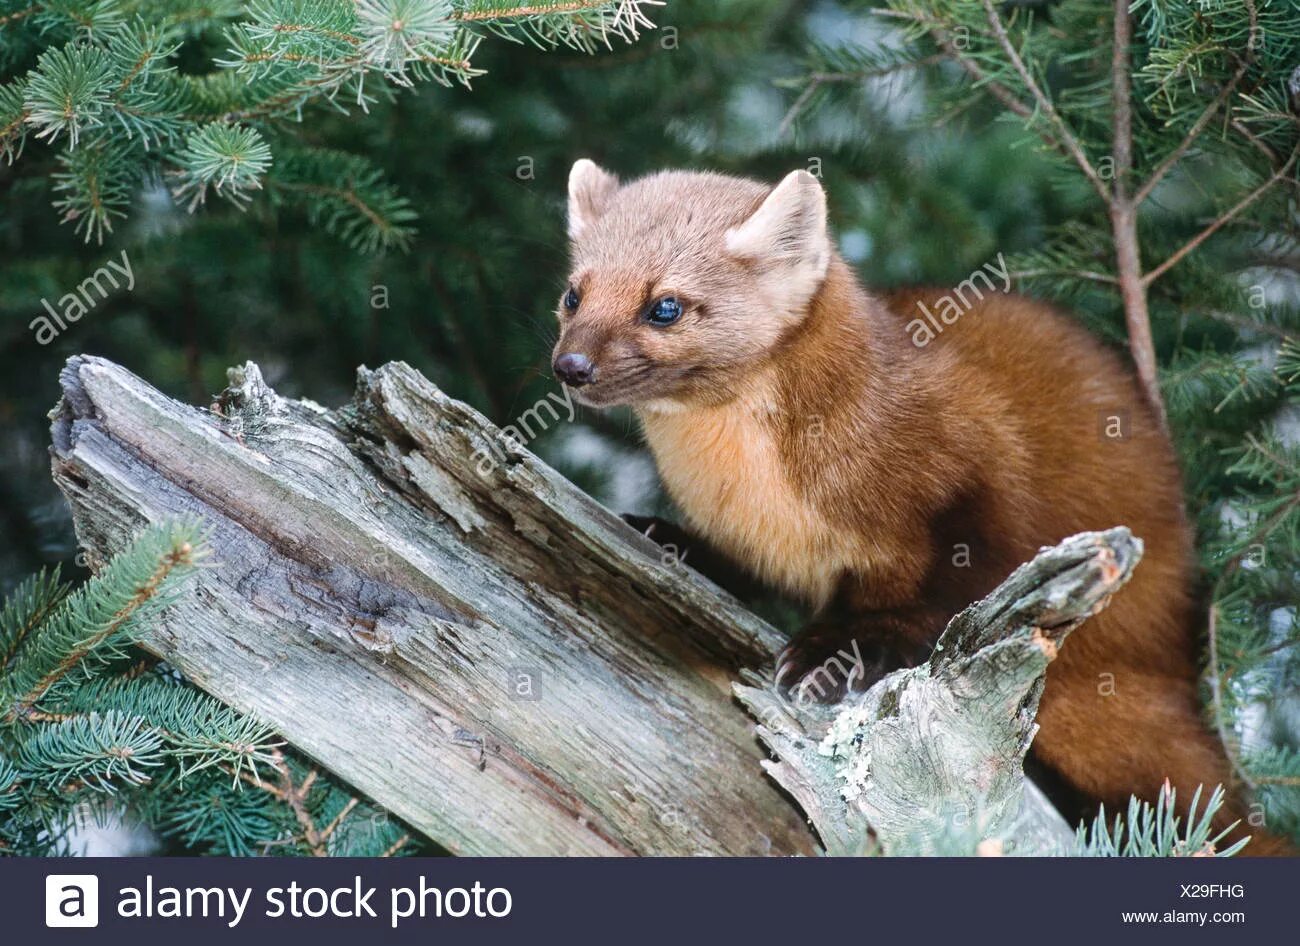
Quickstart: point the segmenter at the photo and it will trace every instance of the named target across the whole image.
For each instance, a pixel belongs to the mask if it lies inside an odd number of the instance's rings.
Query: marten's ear
[[[609,198],[619,186],[618,177],[602,169],[592,161],[584,158],[576,161],[570,172],[568,183],[568,231],[570,238],[575,239],[603,214]]]
[[[726,251],[734,256],[759,261],[769,261],[793,268],[798,275],[812,281],[819,281],[825,274],[829,263],[831,246],[827,226],[826,199],[820,184],[814,176],[802,169],[787,175],[749,218],[726,233]]]

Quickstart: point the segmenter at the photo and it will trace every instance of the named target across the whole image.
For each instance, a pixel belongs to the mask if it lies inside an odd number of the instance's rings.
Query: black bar
[[[27,934],[64,943],[110,935],[114,942],[178,944],[221,943],[286,943],[285,935],[311,937],[313,944],[352,943],[360,931],[389,943],[456,942],[518,944],[539,936],[542,943],[694,944],[835,942],[864,945],[888,936],[926,944],[942,942],[1016,944],[1032,941],[1110,943],[1240,942],[1294,936],[1299,861],[1247,859],[734,859],[338,859],[62,858],[0,861],[1,941],[17,943]],[[93,929],[47,929],[47,874],[95,875],[98,879],[98,925]],[[339,912],[353,912],[358,882],[375,917],[291,916],[292,888],[348,889],[333,899]],[[178,899],[198,910],[206,898],[210,916],[159,917]],[[162,888],[233,888],[235,895],[174,897]],[[428,888],[425,916],[396,917],[417,900],[421,882]],[[150,883],[152,917],[120,916],[133,910]],[[321,910],[326,896],[298,894],[298,912]],[[56,883],[66,912],[78,912],[77,890]],[[1157,920],[1124,922],[1125,913],[1156,913]],[[247,892],[241,919],[235,904]],[[286,916],[268,916],[282,902]]]

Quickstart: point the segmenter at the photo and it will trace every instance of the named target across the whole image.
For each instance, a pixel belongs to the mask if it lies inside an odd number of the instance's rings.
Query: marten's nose
[[[572,387],[580,387],[590,383],[594,380],[595,366],[587,356],[580,353],[570,352],[562,354],[556,358],[553,364],[553,370],[557,378],[562,382]]]

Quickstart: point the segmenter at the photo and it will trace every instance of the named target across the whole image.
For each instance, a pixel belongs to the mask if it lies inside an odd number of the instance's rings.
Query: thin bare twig
[[[940,20],[913,13],[877,7],[869,9],[871,14],[883,17],[901,19],[924,27],[947,56],[965,71],[978,86],[987,90],[1005,107],[1019,117],[1027,119],[1033,116],[1033,109],[1019,99],[1004,85],[989,78],[977,62],[962,54]],[[1045,133],[1038,132],[1050,146],[1060,149],[1060,143]],[[987,36],[981,30],[978,35]]]
[[[313,769],[298,785],[294,784],[291,770],[284,755],[278,751],[275,754],[275,765],[281,776],[280,798],[289,806],[303,831],[303,838],[312,856],[322,857],[327,855],[326,839],[317,828],[315,822],[307,808],[306,801],[309,791],[319,774],[318,769]]]
[[[0,16],[0,27],[3,27],[26,18],[38,12],[41,8],[39,4],[35,4],[25,9],[19,10],[12,13]]]
[[[403,835],[379,856],[386,858],[394,856],[398,852],[411,840],[411,835],[408,833]]]
[[[345,805],[335,817],[320,833],[320,837],[322,841],[327,840],[341,824],[347,816],[359,804],[359,800],[355,797],[351,797]]]
[[[776,137],[780,139],[785,137],[795,120],[811,98],[822,85],[866,80],[873,78],[881,78],[901,72],[934,64],[948,58],[944,55],[937,54],[910,62],[899,63],[893,66],[876,69],[834,73],[816,72],[809,75],[807,85],[787,111],[778,127]]]
[[[1300,154],[1300,143],[1292,151],[1286,162],[1265,181],[1231,208],[1223,213],[1143,278],[1143,286],[1148,286],[1161,276],[1225,225],[1230,222],[1276,184],[1286,179]]]
[[[1040,268],[1036,269],[1012,271],[1009,275],[1011,279],[1017,280],[1038,277],[1064,275],[1079,279],[1112,285],[1116,285],[1118,281],[1114,275],[1090,270]]]
[[[1115,166],[1112,194],[1108,202],[1113,241],[1115,246],[1117,279],[1124,310],[1130,353],[1144,394],[1162,429],[1167,429],[1167,418],[1159,384],[1159,378],[1137,231],[1137,199],[1129,197],[1128,188],[1133,168],[1130,51],[1132,24],[1128,0],[1115,0],[1112,64],[1112,153]]]
[[[1268,159],[1270,165],[1276,169],[1281,159],[1275,150],[1257,136],[1242,122],[1238,119],[1233,118],[1230,122],[1231,127],[1245,138]]]
[[[1285,341],[1296,337],[1294,332],[1289,332],[1285,328],[1271,323],[1258,321],[1229,312],[1218,310],[1205,310],[1205,314],[1214,319],[1241,329],[1249,331],[1256,331],[1270,335],[1280,340]]]

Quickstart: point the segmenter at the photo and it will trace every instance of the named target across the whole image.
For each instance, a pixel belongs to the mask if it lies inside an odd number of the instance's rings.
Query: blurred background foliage
[[[101,243],[83,242],[52,208],[56,154],[41,141],[30,141],[17,163],[0,165],[0,432],[2,443],[0,576],[10,583],[42,564],[69,560],[74,551],[70,522],[46,472],[47,413],[57,398],[57,373],[69,354],[88,351],[119,361],[174,397],[202,405],[225,385],[225,367],[255,359],[279,391],[335,405],[349,397],[355,366],[402,358],[503,424],[555,387],[548,369],[554,308],[567,276],[563,212],[568,167],[585,155],[628,177],[665,167],[711,168],[775,180],[792,168],[819,164],[842,245],[872,285],[956,281],[996,254],[1036,246],[1049,222],[1070,214],[1071,196],[1055,188],[1050,168],[1014,127],[990,122],[991,111],[918,127],[922,92],[910,81],[883,82],[833,117],[820,113],[815,136],[780,127],[794,95],[777,81],[799,74],[810,43],[888,28],[834,4],[729,0],[650,10],[659,27],[636,44],[591,54],[494,42],[476,52],[473,89],[425,84],[345,114],[320,102],[307,108],[301,122],[277,122],[271,133],[370,160],[415,211],[407,250],[361,253],[299,207],[278,204],[272,184],[242,211],[220,201],[188,214],[159,181],[133,192],[128,216]],[[626,455],[638,442],[629,420],[587,412],[580,430],[553,429],[536,447],[551,461],[616,508],[655,507],[653,470],[644,459]],[[29,323],[94,270],[126,249],[135,274],[135,290],[115,292],[48,346],[37,345]],[[182,58],[198,63],[225,53],[216,29],[188,37]],[[10,61],[7,72],[19,76],[32,62]]]

